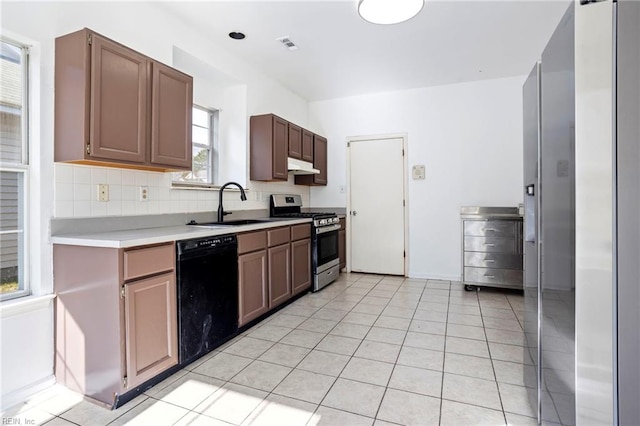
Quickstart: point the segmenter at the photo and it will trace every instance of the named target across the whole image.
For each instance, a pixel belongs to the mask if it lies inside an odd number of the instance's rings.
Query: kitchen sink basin
[[[253,224],[269,222],[269,219],[242,219],[238,220],[233,220],[221,222],[192,223],[190,223],[187,225],[210,227],[217,227],[236,226]]]

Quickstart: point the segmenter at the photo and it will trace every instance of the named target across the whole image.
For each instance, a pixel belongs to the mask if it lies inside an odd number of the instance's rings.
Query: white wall
[[[207,83],[196,82],[194,98],[206,105],[221,107],[232,115],[231,124],[224,132],[237,148],[223,152],[228,175],[244,183],[251,189],[250,201],[242,204],[231,196],[227,209],[267,208],[268,202],[266,195],[272,192],[297,192],[308,202],[309,188],[293,185],[293,177],[287,182],[272,184],[249,182],[247,165],[248,121],[250,115],[272,112],[303,126],[307,126],[308,102],[300,97],[198,34],[195,29],[166,12],[159,2],[3,2],[0,27],[3,34],[32,46],[31,158],[33,187],[31,205],[33,215],[32,226],[34,243],[31,248],[33,297],[19,301],[32,307],[8,308],[11,302],[0,305],[0,329],[2,337],[1,405],[5,406],[51,378],[54,348],[52,335],[53,313],[51,303],[37,303],[37,297],[53,292],[52,248],[49,242],[49,222],[52,217],[114,216],[185,211],[212,211],[217,207],[217,193],[208,191],[171,190],[167,176],[160,173],[131,171],[82,166],[53,165],[54,38],[87,27],[166,64],[173,65],[176,49],[185,52],[226,76],[233,76],[233,84],[209,90]],[[94,202],[94,184],[105,180],[110,184],[110,200],[107,204]],[[144,203],[137,200],[136,185],[150,186],[151,201]],[[38,342],[26,357],[22,339],[25,335]],[[21,324],[17,335],[15,324]]]
[[[526,76],[369,95],[310,103],[310,128],[328,137],[328,186],[311,188],[311,202],[314,207],[346,206],[347,194],[340,194],[340,185],[346,185],[346,138],[354,136],[399,133],[408,133],[408,166],[422,164],[426,166],[426,179],[408,181],[409,207],[409,275],[413,277],[427,277],[459,280],[461,276],[461,237],[459,213],[460,206],[474,205],[515,206],[522,201],[522,86]]]

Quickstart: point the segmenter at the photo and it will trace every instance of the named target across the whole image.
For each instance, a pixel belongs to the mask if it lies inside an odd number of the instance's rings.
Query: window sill
[[[42,296],[28,296],[20,298],[4,301],[0,303],[0,317],[2,319],[13,316],[38,310],[48,306],[55,297],[55,293]]]
[[[188,190],[196,190],[215,191],[219,191],[222,185],[210,184],[204,184],[206,183],[198,184],[180,183],[172,182],[171,189]],[[235,187],[227,187],[224,191],[239,192],[239,189]],[[244,190],[246,192],[251,191],[245,187]]]

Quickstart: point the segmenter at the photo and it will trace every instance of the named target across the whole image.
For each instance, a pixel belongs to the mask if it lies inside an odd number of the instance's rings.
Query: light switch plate
[[[425,165],[414,165],[412,168],[412,178],[415,180],[421,179],[425,179]]]

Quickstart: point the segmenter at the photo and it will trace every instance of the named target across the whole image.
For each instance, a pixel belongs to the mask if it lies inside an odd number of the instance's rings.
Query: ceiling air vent
[[[298,50],[299,48],[290,38],[289,36],[285,36],[281,37],[276,39],[276,40],[282,43],[284,47],[291,51]]]

